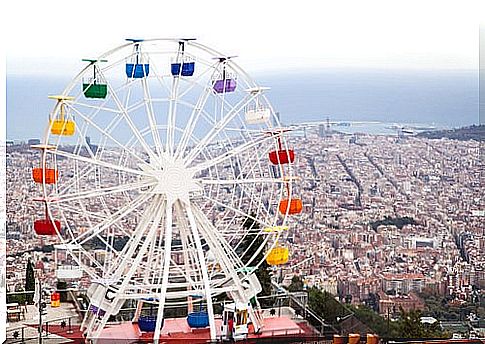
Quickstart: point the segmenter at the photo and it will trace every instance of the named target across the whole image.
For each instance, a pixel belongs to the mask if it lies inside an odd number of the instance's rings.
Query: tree
[[[240,246],[240,255],[247,250],[246,254],[242,258],[243,264],[248,264],[249,260],[264,243],[264,237],[259,234],[260,224],[254,220],[257,214],[251,213],[250,216],[245,219],[243,226],[248,233]],[[262,292],[259,294],[265,296],[272,294],[271,277],[269,271],[269,266],[264,259],[264,250],[261,250],[256,257],[251,263],[254,264],[263,260],[262,263],[256,271],[256,274],[262,287]]]
[[[448,334],[443,332],[440,328],[438,320],[432,324],[427,324],[422,322],[421,319],[422,313],[418,310],[412,310],[405,312],[401,307],[401,314],[400,318],[398,322],[400,333],[400,338],[438,338],[447,337]]]
[[[34,266],[30,257],[27,263],[26,272],[25,291],[30,291],[34,292],[35,290],[35,283]],[[32,302],[33,298],[33,293],[28,293],[30,294],[26,294],[26,301],[30,303]]]
[[[343,317],[348,313],[339,302],[336,301],[333,295],[325,291],[322,291],[317,288],[313,287],[308,290],[308,305],[316,314],[322,318],[328,323],[335,325],[337,324],[337,317]]]
[[[352,306],[348,306],[349,308],[360,321],[365,324],[381,337],[386,338],[396,338],[400,337],[399,327],[397,323],[392,321],[387,321],[387,319],[381,316],[369,307],[359,305],[359,307]]]
[[[299,291],[303,290],[304,284],[302,279],[298,276],[293,276],[293,277],[289,286],[288,287],[288,291],[293,292]]]

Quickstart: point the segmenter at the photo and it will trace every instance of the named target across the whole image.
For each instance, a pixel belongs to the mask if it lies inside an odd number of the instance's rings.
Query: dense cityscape
[[[480,161],[479,143],[475,141],[434,140],[406,137],[361,135],[352,137],[333,135],[326,138],[312,136],[294,141],[295,147],[303,152],[298,169],[304,182],[301,189],[306,209],[292,229],[292,266],[304,261],[295,271],[287,270],[287,281],[294,273],[305,277],[305,282],[310,286],[315,285],[341,297],[350,297],[353,303],[363,303],[371,293],[380,294],[383,304],[387,302],[386,291],[393,290],[398,293],[395,303],[423,305],[412,292],[431,291],[440,295],[454,295],[463,302],[472,298],[475,288],[485,288],[485,235],[484,200],[481,185],[483,181],[483,166]],[[379,311],[386,313],[385,305]]]
[[[303,199],[304,210],[300,215],[291,219],[286,243],[290,249],[290,262],[282,267],[282,284],[289,287],[295,276],[302,280],[306,289],[314,287],[332,294],[345,303],[355,305],[370,305],[383,316],[400,308],[425,310],[427,305],[423,295],[432,295],[446,298],[451,305],[476,304],[478,313],[485,288],[485,200],[483,196],[483,163],[480,159],[480,145],[478,141],[438,140],[398,135],[373,135],[365,134],[345,135],[320,126],[317,130],[307,130],[304,135],[291,135],[289,142],[297,153],[296,168],[299,179],[296,192]],[[38,192],[38,186],[31,179],[31,170],[39,161],[38,153],[30,149],[28,144],[18,144],[7,147],[7,286],[9,291],[20,291],[24,289],[26,264],[31,258],[38,273],[42,275],[46,285],[55,288],[58,266],[70,266],[71,260],[64,250],[43,250],[46,245],[57,243],[56,238],[39,237],[32,231],[32,224],[39,212],[32,199]],[[86,275],[68,285],[75,288],[86,288],[90,282]]]

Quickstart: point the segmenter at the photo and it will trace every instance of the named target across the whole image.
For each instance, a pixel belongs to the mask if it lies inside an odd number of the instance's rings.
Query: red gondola
[[[278,150],[272,151],[269,154],[269,158],[272,164],[276,165],[283,164],[293,163],[294,162],[295,156],[294,150],[290,149],[284,149],[282,144],[281,142],[281,138],[279,135],[277,138]]]
[[[35,231],[37,235],[56,235],[59,230],[60,232],[61,226],[60,221],[56,220],[52,221],[50,219],[46,218],[47,219],[36,220],[34,223],[34,231]]]
[[[271,151],[269,154],[269,158],[270,160],[274,165],[283,164],[293,163],[295,157],[294,150],[288,149],[290,150],[285,150]]]
[[[38,220],[34,221],[34,231],[35,231],[37,235],[56,235],[61,229],[61,225],[60,221],[56,220],[52,221],[49,217],[47,205],[47,201],[44,200],[45,204],[45,218],[43,219]]]

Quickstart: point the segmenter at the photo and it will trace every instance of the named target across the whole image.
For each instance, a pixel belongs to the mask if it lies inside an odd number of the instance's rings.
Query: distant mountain
[[[428,131],[422,132],[417,135],[419,137],[425,137],[431,139],[437,139],[446,138],[459,140],[464,141],[468,140],[485,141],[485,125],[473,125],[471,126],[465,127],[448,130],[444,130]]]

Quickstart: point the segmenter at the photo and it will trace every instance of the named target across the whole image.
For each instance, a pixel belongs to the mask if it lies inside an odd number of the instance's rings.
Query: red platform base
[[[263,319],[263,326],[259,334],[255,334],[252,325],[249,326],[249,334],[245,343],[256,343],[260,340],[266,342],[271,338],[275,339],[270,342],[277,342],[277,339],[292,338],[308,338],[316,335],[312,328],[304,322],[298,322],[286,317],[271,317]],[[185,318],[175,318],[173,319],[166,319],[160,337],[160,343],[169,343],[173,344],[184,343],[205,343],[210,342],[210,333],[209,328],[197,329],[193,329],[189,327]],[[153,343],[153,332],[141,332],[136,324],[129,322],[125,322],[120,324],[107,325],[97,342],[99,344],[130,344]],[[72,327],[72,333],[67,333],[66,328],[62,329],[58,326],[51,325],[48,332],[73,340],[75,344],[88,343],[90,341],[85,341],[79,327]],[[221,339],[221,320],[216,318],[217,339]]]

